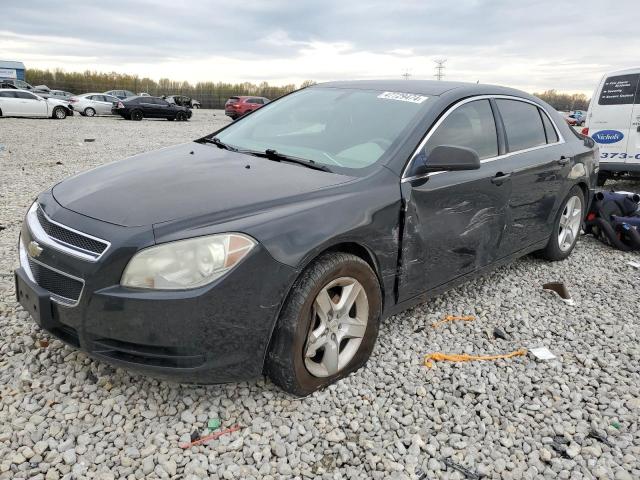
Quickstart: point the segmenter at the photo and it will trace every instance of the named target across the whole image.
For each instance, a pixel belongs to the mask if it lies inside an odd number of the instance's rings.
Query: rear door
[[[511,190],[511,181],[505,173],[509,167],[508,160],[500,155],[502,147],[498,141],[498,131],[490,101],[486,99],[465,101],[451,108],[428,135],[424,150],[419,151],[417,158],[424,155],[428,164],[429,152],[438,145],[448,145],[466,147],[475,150],[481,158],[481,168],[477,170],[441,172],[403,179],[402,190],[406,205],[406,212],[402,243],[402,269],[399,289],[400,299],[405,300],[437,287],[491,263],[498,259],[507,220],[507,207]]]
[[[17,92],[11,91],[4,91],[0,93],[0,110],[2,110],[3,116],[11,116],[18,115],[19,105],[19,101],[15,94]]]
[[[640,80],[636,91],[635,99],[631,121],[630,129],[627,146],[627,154],[625,162],[636,168],[631,169],[637,172],[640,168]]]
[[[502,248],[502,256],[517,252],[549,236],[553,223],[553,216],[571,166],[572,150],[563,140],[547,114],[534,103],[513,98],[499,98],[495,100],[504,126],[509,169],[513,188],[508,209],[508,223]]]
[[[628,150],[629,145],[634,152],[635,144],[635,131],[631,130],[632,118],[634,111],[634,102],[640,79],[640,73],[627,74],[605,77],[600,88],[598,97],[594,102],[593,112],[590,112],[589,131],[592,138],[599,144],[602,164],[611,163],[624,163],[630,155],[636,155]],[[603,166],[606,171],[606,165]]]

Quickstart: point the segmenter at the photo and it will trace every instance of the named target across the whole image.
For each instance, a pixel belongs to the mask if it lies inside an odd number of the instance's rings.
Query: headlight
[[[166,290],[177,290],[195,288],[208,284],[223,275],[230,270],[247,255],[257,243],[251,238],[240,233],[207,236],[172,242],[144,249],[135,255],[129,262],[122,276],[121,285],[130,287]]]

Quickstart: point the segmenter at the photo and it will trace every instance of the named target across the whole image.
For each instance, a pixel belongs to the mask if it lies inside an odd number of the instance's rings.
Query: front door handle
[[[496,185],[501,185],[506,181],[510,179],[511,175],[511,173],[509,173],[497,172],[494,177],[491,178],[491,182]]]
[[[565,165],[569,163],[571,159],[570,157],[563,156],[559,157],[561,158],[556,162],[561,165]]]

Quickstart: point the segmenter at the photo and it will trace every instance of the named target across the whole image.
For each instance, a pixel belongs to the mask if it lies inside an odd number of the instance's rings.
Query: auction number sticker
[[[409,102],[414,103],[420,104],[429,98],[422,95],[398,92],[384,92],[378,96],[378,98]]]

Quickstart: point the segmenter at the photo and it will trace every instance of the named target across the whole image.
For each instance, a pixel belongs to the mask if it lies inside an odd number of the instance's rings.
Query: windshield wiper
[[[224,149],[231,151],[238,151],[238,149],[227,144],[223,142],[218,138],[217,137],[211,138],[206,137],[202,139],[205,143],[210,143],[215,145],[219,148]]]
[[[308,159],[304,159],[280,153],[274,149],[268,149],[263,152],[251,151],[242,152],[276,161],[284,161],[301,165],[313,169],[331,173],[331,169],[325,165],[319,164],[312,160]]]

